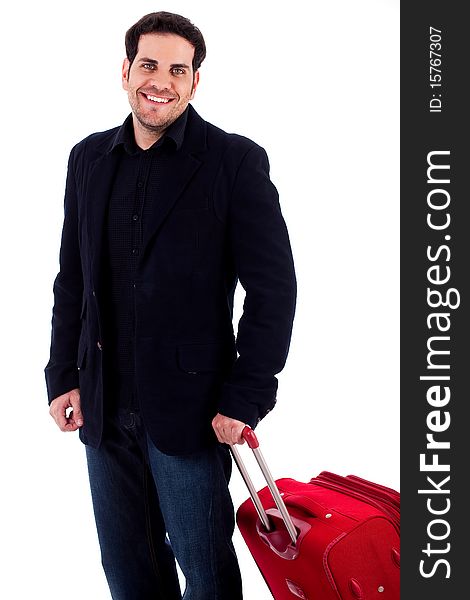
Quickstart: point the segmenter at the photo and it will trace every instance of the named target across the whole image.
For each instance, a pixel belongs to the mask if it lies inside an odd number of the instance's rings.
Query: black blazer
[[[190,106],[183,145],[169,160],[165,186],[144,227],[144,240],[134,288],[136,315],[135,348],[137,391],[144,422],[155,445],[169,454],[193,452],[215,440],[210,421],[217,412],[254,426],[272,409],[276,400],[277,380],[275,376],[284,366],[288,352],[295,309],[296,281],[288,235],[279,205],[277,192],[270,180],[266,151],[245,137],[227,133],[206,122]],[[79,386],[84,422],[79,434],[83,442],[98,447],[103,431],[102,359],[107,347],[101,331],[103,289],[100,268],[106,209],[117,165],[117,155],[111,150],[118,128],[89,136],[73,148],[69,160],[65,198],[65,214],[60,253],[60,270],[55,281],[50,360],[45,369],[49,401]],[[247,294],[235,342],[232,323],[233,297],[238,279]]]

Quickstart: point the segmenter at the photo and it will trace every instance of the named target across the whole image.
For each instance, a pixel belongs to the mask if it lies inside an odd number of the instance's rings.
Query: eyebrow
[[[137,62],[142,63],[148,63],[158,65],[160,61],[153,59],[144,57]],[[174,63],[170,65],[170,68],[184,68],[188,69],[190,68],[188,64],[182,63]]]

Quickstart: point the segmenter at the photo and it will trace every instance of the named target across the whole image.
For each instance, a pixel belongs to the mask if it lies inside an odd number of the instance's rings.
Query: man
[[[246,138],[226,133],[201,119],[190,104],[199,82],[199,68],[206,54],[202,33],[185,18],[170,12],[148,14],[127,31],[122,80],[132,111],[121,127],[89,136],[74,147],[69,158],[59,272],[54,285],[51,356],[45,371],[51,414],[62,431],[79,431],[86,448],[92,498],[105,573],[114,600],[181,599],[174,556],[186,578],[185,600],[239,600],[242,596],[239,568],[232,543],[234,516],[228,487],[231,465],[227,444],[243,443],[241,433],[246,424],[254,427],[275,405],[278,373],[286,362],[295,308],[295,275],[288,237],[264,150]],[[238,279],[247,294],[235,342],[232,323],[233,296]]]

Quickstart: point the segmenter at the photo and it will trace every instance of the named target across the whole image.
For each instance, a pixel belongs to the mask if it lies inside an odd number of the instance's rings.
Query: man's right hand
[[[50,414],[53,418],[61,431],[68,432],[75,431],[83,425],[83,418],[80,405],[80,392],[78,388],[76,388],[54,399],[50,405]],[[73,409],[67,413],[68,408]]]

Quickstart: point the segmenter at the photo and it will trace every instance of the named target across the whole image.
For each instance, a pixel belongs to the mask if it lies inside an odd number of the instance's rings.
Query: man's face
[[[174,34],[150,33],[141,36],[138,45],[138,53],[129,69],[129,59],[124,60],[122,85],[127,92],[134,117],[145,130],[157,133],[162,132],[182,114],[193,97],[199,80],[199,72],[193,73],[192,62],[194,54],[194,48],[186,39]]]

